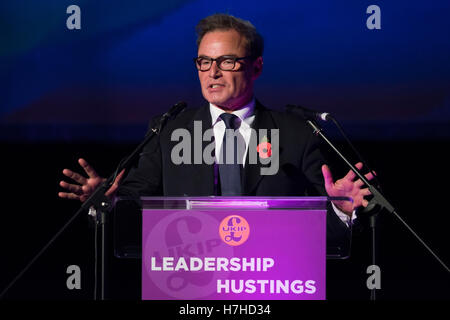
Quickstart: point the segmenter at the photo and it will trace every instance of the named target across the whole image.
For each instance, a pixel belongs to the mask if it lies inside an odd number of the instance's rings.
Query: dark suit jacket
[[[258,133],[258,129],[279,129],[279,171],[274,175],[260,175],[261,163],[249,164],[248,160],[250,149],[247,153],[247,161],[242,173],[242,189],[245,196],[285,196],[326,195],[321,167],[325,162],[319,147],[319,139],[313,135],[312,131],[303,120],[291,114],[267,109],[256,101],[255,110],[255,119],[252,126]],[[131,170],[119,189],[118,196],[130,196],[136,198],[143,196],[159,195],[168,196],[207,196],[219,194],[215,182],[215,166],[204,164],[185,164],[175,165],[171,159],[171,150],[180,141],[171,141],[171,132],[178,128],[187,129],[194,137],[194,121],[202,121],[202,131],[211,128],[212,121],[208,105],[201,108],[185,110],[174,119],[168,122],[158,137],[153,139],[144,149],[139,159]],[[328,242],[341,247],[347,245],[349,240],[349,229],[329,207],[327,218],[327,236]],[[212,141],[204,141],[202,150]]]

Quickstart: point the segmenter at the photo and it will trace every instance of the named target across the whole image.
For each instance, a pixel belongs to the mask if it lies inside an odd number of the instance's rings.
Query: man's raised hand
[[[342,211],[351,217],[353,210],[360,206],[367,207],[368,201],[363,197],[371,195],[371,193],[367,187],[363,188],[364,184],[359,178],[355,181],[356,175],[351,169],[344,177],[334,182],[331,172],[327,165],[322,165],[322,171],[325,182],[325,186],[327,193],[330,197],[349,197],[353,199],[353,202],[345,201],[333,201],[334,204]],[[374,177],[371,172],[365,175],[366,180],[370,180]],[[362,169],[363,164],[358,162],[355,166],[358,170]]]
[[[63,174],[77,183],[69,183],[64,181],[60,181],[60,186],[69,192],[59,192],[58,196],[62,198],[79,200],[83,202],[95,191],[98,186],[106,180],[106,179],[99,176],[96,172],[84,159],[81,158],[77,161],[87,174],[87,178],[79,174],[68,169],[63,169]],[[124,175],[124,170],[122,170],[115,180],[112,186],[108,190],[105,194],[108,197],[113,195],[116,191]]]

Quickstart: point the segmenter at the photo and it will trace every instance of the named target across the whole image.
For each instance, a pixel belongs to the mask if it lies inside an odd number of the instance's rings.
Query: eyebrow
[[[235,58],[239,56],[232,54],[226,54],[224,55],[218,56],[217,58],[213,58],[205,55],[199,55],[198,58],[205,58],[216,59],[220,57],[231,57]]]

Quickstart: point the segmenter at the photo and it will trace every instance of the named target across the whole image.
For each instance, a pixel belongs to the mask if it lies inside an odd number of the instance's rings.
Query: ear
[[[262,56],[259,56],[253,63],[253,80],[255,80],[261,75],[263,67],[263,60]]]

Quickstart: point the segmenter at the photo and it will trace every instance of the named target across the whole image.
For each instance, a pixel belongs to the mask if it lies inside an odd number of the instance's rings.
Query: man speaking
[[[274,111],[263,106],[254,95],[254,84],[263,71],[263,39],[250,22],[225,14],[214,14],[201,20],[196,27],[198,52],[194,62],[197,69],[203,96],[210,104],[200,108],[187,110],[168,122],[159,135],[146,145],[139,158],[129,172],[121,172],[113,185],[107,192],[107,196],[122,195],[135,197],[146,196],[209,196],[213,195],[252,196],[286,196],[327,195],[333,197],[351,197],[354,202],[334,202],[327,212],[327,240],[348,238],[348,227],[353,211],[360,206],[367,206],[368,202],[364,197],[370,195],[370,191],[364,187],[360,180],[355,181],[355,174],[351,171],[343,178],[335,182],[318,146],[319,142],[305,121],[284,112]],[[66,192],[60,192],[59,197],[84,201],[103,180],[84,159],[79,159],[79,163],[87,174],[87,178],[68,169],[63,169],[63,174],[77,183],[59,182]],[[180,139],[173,132],[188,133],[191,137],[202,136],[200,145],[191,142],[188,148],[180,149],[179,156],[183,158],[193,158],[186,161],[174,161],[174,148],[180,148]],[[196,157],[204,160],[205,150],[212,145],[210,154],[215,161],[192,161]],[[266,175],[263,170],[268,159],[277,166]],[[370,180],[374,177],[369,173],[365,177]],[[363,164],[359,163],[355,166],[360,170]]]

